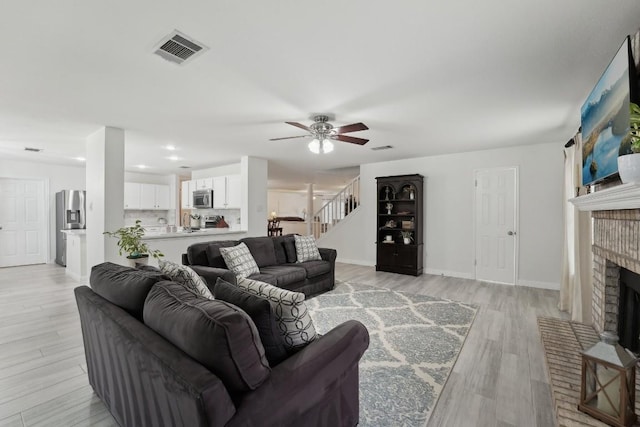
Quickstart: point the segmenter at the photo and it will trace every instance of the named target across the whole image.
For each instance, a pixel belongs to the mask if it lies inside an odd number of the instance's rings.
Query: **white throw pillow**
[[[283,338],[285,347],[289,350],[295,350],[305,346],[311,342],[318,338],[318,336],[305,303],[305,295],[301,293],[285,290],[269,284],[255,280],[243,278],[237,279],[237,286],[259,297],[266,299],[270,303],[275,315],[279,330]]]
[[[181,284],[191,291],[208,299],[213,300],[214,298],[203,279],[193,270],[190,267],[164,260],[159,260],[159,266],[161,271],[172,279],[171,280]]]
[[[306,261],[316,260],[320,260],[322,259],[316,244],[315,237],[311,235],[307,236],[294,235],[297,260],[298,263]]]
[[[247,277],[253,274],[256,274],[260,272],[256,262],[245,243],[240,243],[239,245],[231,247],[221,247],[219,250],[229,270],[230,270],[238,277]]]

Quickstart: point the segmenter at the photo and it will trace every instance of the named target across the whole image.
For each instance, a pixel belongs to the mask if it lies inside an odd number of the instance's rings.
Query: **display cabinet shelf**
[[[376,243],[377,249],[376,270],[392,272],[403,274],[420,275],[423,271],[423,247],[424,243],[423,216],[422,212],[424,203],[423,195],[424,179],[423,175],[413,174],[395,176],[377,177],[377,191],[378,195],[377,210],[377,228]],[[411,232],[410,240],[406,244],[402,233]],[[410,220],[411,227],[406,227]]]

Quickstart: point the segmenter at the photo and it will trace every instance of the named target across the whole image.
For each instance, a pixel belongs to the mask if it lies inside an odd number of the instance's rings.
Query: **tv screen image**
[[[581,119],[583,140],[582,161],[582,185],[592,184],[614,175],[618,172],[617,158],[620,153],[622,144],[629,144],[630,136],[630,95],[631,87],[630,68],[634,68],[630,63],[629,42],[627,37],[624,42],[583,105],[581,111]]]

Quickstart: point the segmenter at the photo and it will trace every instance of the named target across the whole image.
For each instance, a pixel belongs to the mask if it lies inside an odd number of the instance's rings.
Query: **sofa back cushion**
[[[223,382],[231,394],[240,394],[257,388],[269,377],[270,370],[260,338],[255,326],[247,314],[235,306],[220,300],[209,300],[197,295],[174,282],[160,282],[154,286],[148,295],[144,307],[144,320],[145,324],[218,376]]]
[[[283,245],[287,259],[287,263],[297,263],[297,256],[295,244],[295,235],[292,234],[284,236]]]
[[[187,258],[189,265],[201,265],[208,266],[208,260],[206,251],[207,247],[210,242],[203,242],[201,243],[195,243],[191,245],[187,248]]]
[[[286,358],[288,354],[284,345],[284,341],[278,329],[278,324],[273,309],[268,301],[220,278],[218,278],[215,284],[214,291],[215,298],[232,304],[240,308],[250,316],[256,327],[261,339],[262,344],[264,348],[266,357],[272,367],[276,365]]]
[[[274,245],[274,241],[272,237],[251,237],[242,239],[240,240],[247,246],[258,266],[259,267],[269,266],[277,264],[276,255]]]
[[[206,249],[206,254],[208,262],[208,266],[211,267],[229,269],[225,262],[220,252],[220,248],[232,247],[237,245],[240,243],[237,241],[219,241],[215,242],[208,242]]]
[[[276,265],[280,265],[288,263],[284,244],[285,240],[285,236],[272,236],[276,260]]]
[[[136,269],[108,262],[92,266],[90,277],[90,286],[97,294],[126,311],[137,319],[142,320],[144,301],[153,285],[162,280],[168,280],[168,277],[159,272]]]

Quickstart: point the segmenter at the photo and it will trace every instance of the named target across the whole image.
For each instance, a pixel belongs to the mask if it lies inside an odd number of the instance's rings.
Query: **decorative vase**
[[[193,228],[200,228],[200,219],[191,218],[190,223],[190,227]]]
[[[136,267],[136,264],[146,265],[148,264],[149,256],[148,254],[142,254],[144,255],[132,256],[126,256],[129,261],[130,266],[134,268]]]
[[[414,200],[415,196],[415,194],[413,190],[411,190],[409,194],[409,198],[410,200]]]
[[[403,238],[404,243],[405,245],[409,245],[411,241],[411,239],[407,237],[405,238]]]
[[[623,155],[618,157],[618,169],[620,177],[623,183],[640,183],[640,153],[635,153],[631,154]]]

